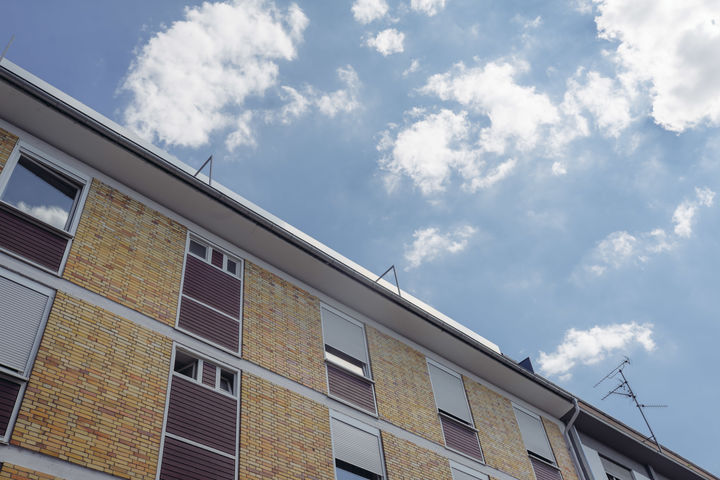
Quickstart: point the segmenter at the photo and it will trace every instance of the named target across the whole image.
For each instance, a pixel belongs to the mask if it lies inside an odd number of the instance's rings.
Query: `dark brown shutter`
[[[537,480],[562,480],[560,470],[536,458],[531,456],[530,458]]]
[[[203,371],[202,382],[207,385],[213,388],[215,387],[216,381],[217,367],[213,364],[204,360],[203,365]]]
[[[181,303],[178,325],[182,328],[236,352],[239,348],[240,322],[221,314],[202,305],[187,297],[183,297]]]
[[[7,432],[7,428],[9,424],[12,413],[14,409],[21,386],[20,384],[8,380],[4,378],[0,377],[0,436],[4,436]]]
[[[460,422],[450,418],[444,415],[440,415],[440,417],[447,447],[451,448],[483,462],[483,458],[476,431],[470,427]]]
[[[172,382],[166,428],[168,432],[227,453],[234,456],[236,449],[236,434],[237,400],[175,375]]]
[[[160,480],[233,480],[235,476],[235,460],[166,436],[163,452],[163,458],[160,476]]]
[[[373,383],[367,379],[360,377],[328,362],[327,367],[329,390],[330,394],[335,396],[372,413],[376,413],[376,409],[373,389],[374,389]]]
[[[184,280],[183,293],[195,299],[221,311],[234,318],[240,318],[241,289],[242,285],[240,279],[234,277],[191,255],[186,255],[186,263]]]
[[[20,212],[16,212],[3,204],[0,208],[0,247],[54,271],[58,271],[60,267],[69,239],[65,236],[43,227],[28,219]]]
[[[223,254],[213,248],[211,258],[211,263],[217,267],[221,268],[222,270],[223,266]]]

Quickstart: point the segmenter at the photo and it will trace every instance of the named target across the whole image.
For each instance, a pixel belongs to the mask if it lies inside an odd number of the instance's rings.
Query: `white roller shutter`
[[[640,473],[635,470],[632,471],[635,480],[650,480],[650,478],[644,474]]]
[[[585,445],[582,445],[585,456],[588,462],[591,473],[595,480],[608,480],[600,457],[597,451]]]
[[[462,380],[458,377],[447,372],[429,362],[428,364],[431,380],[437,408],[453,415],[467,422],[472,425],[472,417],[468,405]]]
[[[606,473],[608,473],[621,480],[633,480],[630,470],[623,467],[614,462],[602,457],[600,457],[603,466]]]
[[[351,425],[335,418],[331,418],[334,453],[336,458],[350,464],[381,476],[383,475],[382,460],[379,437],[369,432]]]
[[[361,326],[349,321],[325,308],[321,310],[324,339],[325,343],[356,359],[361,361],[365,364],[369,364],[366,352],[364,330]]]
[[[0,276],[0,365],[17,371],[22,375],[27,375],[28,365],[38,333],[43,321],[49,298],[48,296],[6,278]]]
[[[524,442],[527,450],[551,461],[555,460],[552,450],[546,435],[545,430],[540,419],[515,407],[515,412]]]

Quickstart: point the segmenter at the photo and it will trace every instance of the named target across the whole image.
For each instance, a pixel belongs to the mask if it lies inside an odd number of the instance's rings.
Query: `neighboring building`
[[[501,354],[498,347],[394,287],[230,191],[197,177],[184,165],[4,59],[0,69],[0,479],[173,479],[192,480],[277,479],[573,480],[718,479],[670,452],[656,452],[636,433],[601,412],[577,401],[572,395]]]

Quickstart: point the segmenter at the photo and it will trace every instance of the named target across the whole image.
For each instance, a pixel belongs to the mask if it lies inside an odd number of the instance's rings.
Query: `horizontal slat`
[[[179,319],[178,324],[181,328],[185,329],[217,344],[227,348],[232,351],[237,352],[239,348],[240,322],[210,309],[197,302],[187,297],[183,296],[181,302]]]
[[[5,436],[9,423],[21,386],[17,383],[9,381],[3,378],[0,378],[0,436]]]
[[[544,462],[531,456],[530,458],[537,480],[562,480],[561,472],[555,467],[551,466]]]
[[[55,271],[59,269],[67,245],[68,239],[42,228],[27,220],[4,209],[0,209],[0,246],[10,251]]]
[[[237,401],[187,380],[181,377],[175,376],[172,381],[166,431],[216,449],[234,455],[236,450]]]
[[[162,480],[233,480],[235,473],[235,460],[214,453],[170,437],[166,437],[164,446],[160,478]]]
[[[368,380],[352,374],[340,368],[328,363],[327,366],[329,390],[330,394],[342,399],[363,409],[375,413],[376,409],[373,391],[373,384]]]
[[[470,427],[458,421],[451,419],[444,415],[440,415],[442,425],[446,443],[448,447],[463,453],[476,459],[483,460],[482,453],[480,449],[477,433]]]
[[[183,289],[183,293],[211,306],[237,319],[240,317],[241,290],[242,282],[238,279],[189,254],[186,257],[186,263]]]
[[[203,364],[203,371],[202,382],[207,385],[213,387],[215,386],[216,382],[217,367],[213,364],[209,362],[205,361]]]

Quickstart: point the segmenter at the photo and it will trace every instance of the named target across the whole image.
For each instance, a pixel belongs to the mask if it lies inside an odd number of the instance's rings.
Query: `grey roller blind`
[[[621,480],[633,480],[630,470],[627,469],[613,462],[602,457],[600,457],[605,472],[610,474]]]
[[[454,468],[452,468],[452,472],[453,480],[486,480],[488,477],[482,474],[472,475],[469,474]]]
[[[582,445],[583,450],[589,466],[593,479],[607,480],[607,477],[599,455],[597,451],[585,445]]]
[[[335,458],[343,461],[355,466],[379,475],[383,475],[379,437],[356,427],[350,425],[335,418],[331,418],[332,433]]]
[[[368,364],[367,354],[366,353],[364,331],[362,327],[353,323],[330,311],[324,308],[321,310],[325,343],[362,362]]]
[[[551,461],[555,460],[543,426],[541,421],[534,416],[530,415],[519,409],[515,408],[515,412],[525,445],[527,450],[543,457]]]
[[[0,364],[23,374],[27,373],[28,364],[38,332],[43,320],[48,300],[48,296],[0,276],[0,333]]]
[[[467,402],[463,384],[461,379],[439,368],[432,364],[428,363],[434,394],[436,400],[437,408],[453,415],[471,424],[472,424],[472,419]]]

